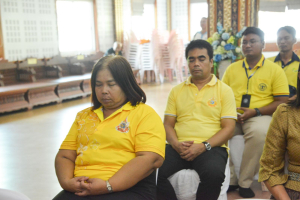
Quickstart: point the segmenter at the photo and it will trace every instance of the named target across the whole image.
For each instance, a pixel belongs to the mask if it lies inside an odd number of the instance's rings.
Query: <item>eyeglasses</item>
[[[249,44],[251,46],[252,46],[256,43],[260,42],[261,41],[253,40],[248,41],[250,42],[243,40],[242,44],[243,46],[247,46]]]

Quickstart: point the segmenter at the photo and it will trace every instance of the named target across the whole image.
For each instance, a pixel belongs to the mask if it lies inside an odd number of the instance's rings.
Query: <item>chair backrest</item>
[[[154,60],[152,55],[151,44],[149,43],[145,43],[141,45],[141,68],[144,70],[152,70],[154,69],[153,60]]]
[[[140,65],[139,62],[140,64],[140,45],[137,43],[131,43],[130,42],[128,50],[129,48],[129,50],[127,54],[126,58],[130,64],[133,69],[139,69]]]
[[[162,54],[162,65],[164,69],[166,69],[171,68],[170,59],[170,55],[169,48],[167,44],[161,44],[160,46]]]

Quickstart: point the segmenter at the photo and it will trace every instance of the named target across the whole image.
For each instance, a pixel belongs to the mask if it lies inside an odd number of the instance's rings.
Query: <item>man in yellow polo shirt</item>
[[[296,42],[296,31],[293,27],[289,26],[284,26],[279,29],[277,33],[277,45],[280,51],[278,55],[270,58],[269,59],[282,67],[287,77],[288,81],[290,94],[289,96],[292,100],[296,98],[297,80],[300,61],[299,57],[293,52],[293,47]]]
[[[164,199],[168,200],[173,199],[177,199],[173,188],[168,179],[173,174],[183,169],[194,169],[199,175],[201,181],[196,194],[198,200],[217,200],[225,177],[225,169],[228,156],[226,143],[232,137],[235,125],[236,115],[236,109],[233,92],[228,86],[216,78],[211,72],[213,65],[213,50],[211,45],[207,42],[203,40],[194,40],[186,47],[186,55],[191,75],[186,81],[174,87],[169,95],[164,121],[168,144],[166,146],[166,156],[163,165],[159,170],[157,187],[159,200]]]
[[[226,70],[222,80],[231,87],[234,93],[236,104],[238,111],[238,118],[234,134],[239,135],[244,134],[245,144],[240,170],[239,181],[234,171],[234,167],[232,162],[230,162],[231,170],[231,178],[229,191],[239,188],[239,195],[245,198],[250,198],[255,196],[254,192],[250,189],[254,176],[259,170],[259,160],[261,156],[267,131],[272,118],[271,116],[276,109],[278,105],[287,101],[289,93],[287,79],[281,67],[267,59],[261,54],[264,47],[264,33],[259,28],[249,27],[243,32],[242,45],[242,49],[245,59],[231,64]]]

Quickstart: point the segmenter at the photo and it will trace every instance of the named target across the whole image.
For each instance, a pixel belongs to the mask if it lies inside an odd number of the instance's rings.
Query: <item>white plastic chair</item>
[[[21,193],[14,191],[3,189],[0,188],[0,199],[3,200],[31,200],[28,197]]]
[[[141,83],[143,83],[144,75],[145,71],[153,71],[155,75],[155,81],[158,82],[159,82],[158,70],[158,66],[154,64],[154,59],[153,55],[152,46],[150,43],[145,43],[141,45],[140,65],[140,71]],[[147,73],[147,81],[150,82],[151,80],[150,73]]]
[[[184,47],[182,38],[180,38],[178,34],[173,30],[170,34],[169,42],[168,43],[170,59],[171,67],[175,72],[177,80],[177,82],[183,82],[183,75],[182,71],[184,66],[183,67],[183,63],[184,55],[183,57]],[[185,65],[185,72],[187,72],[187,65]]]
[[[189,169],[185,169],[176,173],[168,178],[174,189],[178,200],[195,200],[196,198],[196,194],[200,180],[198,175],[196,171],[194,170]],[[221,188],[220,196],[219,196],[218,200],[227,200],[227,192],[230,182],[230,175],[229,160],[228,158],[225,170],[225,179]]]
[[[164,81],[164,70],[162,61],[163,57],[163,53],[162,51],[161,44],[162,40],[160,35],[158,32],[158,30],[154,29],[152,33],[151,42],[152,56],[154,67],[157,69],[159,80],[156,80],[157,82],[160,81],[160,83],[163,83]]]

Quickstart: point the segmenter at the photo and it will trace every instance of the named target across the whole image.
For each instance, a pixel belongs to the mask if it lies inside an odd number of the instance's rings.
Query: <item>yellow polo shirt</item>
[[[300,60],[298,56],[293,52],[293,54],[291,59],[285,66],[284,64],[281,60],[280,58],[280,54],[279,54],[276,56],[269,58],[268,59],[277,64],[281,67],[282,67],[287,77],[290,88],[290,90],[293,86],[296,90],[297,88],[298,73],[300,62]]]
[[[222,81],[232,88],[234,94],[237,107],[241,107],[242,96],[247,93],[247,84],[248,80],[245,69],[246,69],[249,77],[254,73],[254,75],[249,79],[248,94],[251,95],[250,104],[249,108],[258,108],[263,107],[268,105],[274,101],[274,97],[287,96],[289,95],[289,91],[287,79],[281,67],[267,59],[266,60],[263,55],[262,57],[255,67],[253,69],[249,69],[249,66],[246,60],[246,58],[231,64],[226,70],[223,76]]]
[[[221,130],[221,119],[228,118],[236,119],[237,117],[236,109],[233,92],[232,92],[231,88],[216,78],[213,74],[211,81],[208,83],[199,91],[196,85],[191,82],[191,76],[184,82],[174,87],[169,94],[165,115],[176,117],[175,130],[179,141],[193,141],[196,143],[200,143],[207,140]],[[227,147],[224,143],[223,147]]]
[[[157,153],[163,157],[165,156],[165,146],[166,136],[162,121],[156,112],[149,106],[142,103],[136,106],[132,106],[130,101],[104,120],[102,108],[93,111],[89,108],[79,112],[68,134],[62,144],[60,149],[76,150],[77,154],[75,164],[74,177],[85,176],[92,178],[99,178],[107,181],[111,177],[124,165],[136,157],[135,152],[146,151]]]

